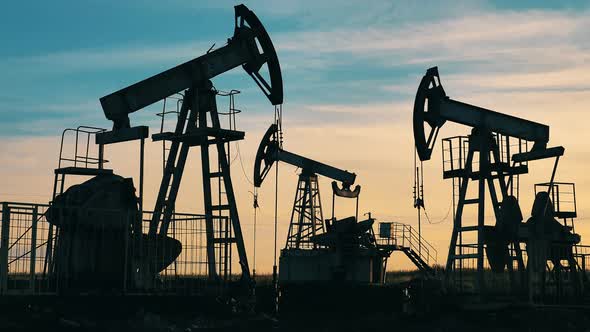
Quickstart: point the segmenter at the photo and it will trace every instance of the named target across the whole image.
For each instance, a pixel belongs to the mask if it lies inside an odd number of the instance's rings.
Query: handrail
[[[381,238],[394,240],[395,244],[396,245],[403,248],[408,248],[415,252],[426,264],[431,265],[432,263],[436,263],[437,257],[437,252],[435,248],[422,237],[418,233],[412,226],[397,222],[388,222],[391,226],[391,233],[389,238]]]
[[[99,168],[102,163],[106,162],[99,153],[98,157],[89,156],[90,146],[90,136],[99,133],[105,132],[107,129],[88,126],[78,126],[76,129],[72,128],[67,128],[63,130],[61,138],[59,157],[58,164],[58,168],[62,168],[62,161],[73,162],[75,167],[77,167],[79,162],[87,168],[89,164],[94,165],[98,164]],[[63,157],[64,140],[68,132],[74,132],[75,134],[74,151],[73,158]],[[81,149],[82,155],[78,155],[79,150],[78,146],[81,134],[87,134],[86,138],[85,146],[85,156],[83,146]]]

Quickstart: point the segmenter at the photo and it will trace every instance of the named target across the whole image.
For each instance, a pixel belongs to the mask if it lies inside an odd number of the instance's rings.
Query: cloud
[[[48,70],[65,70],[81,72],[95,71],[107,68],[110,69],[160,65],[163,64],[174,64],[184,62],[203,54],[213,45],[197,42],[191,42],[189,43],[183,43],[152,45],[114,46],[102,48],[75,50],[68,50],[52,53],[32,56],[21,58],[14,58],[8,59],[4,66],[27,65]]]
[[[466,62],[499,62],[508,61],[524,65],[555,64],[557,58],[565,65],[575,63],[584,63],[589,58],[587,51],[589,44],[584,32],[590,27],[590,20],[585,13],[538,11],[534,10],[521,12],[503,12],[467,14],[463,17],[444,18],[436,21],[421,24],[409,23],[398,25],[376,26],[370,25],[363,28],[337,28],[285,33],[278,36],[277,47],[281,52],[295,52],[311,58],[341,54],[378,61],[381,65],[392,66],[441,62],[461,63]]]
[[[362,20],[364,24],[357,26],[347,21],[346,25],[326,22],[317,18],[312,21],[322,22],[322,26],[307,26],[293,31],[271,32],[289,86],[295,89],[302,85],[325,85],[329,70],[350,68],[362,74],[362,68],[391,72],[391,85],[402,79],[408,79],[407,74],[397,78],[395,69],[425,67],[436,64],[450,68],[458,74],[466,72],[494,73],[515,75],[532,73],[551,72],[556,76],[579,72],[578,66],[587,74],[590,60],[590,40],[585,36],[590,26],[590,17],[586,12],[529,10],[525,11],[495,11],[483,12],[484,4],[477,6],[457,5],[463,15],[459,16],[452,10],[442,10],[432,19],[425,21],[382,21],[371,19],[366,12],[373,12],[374,8],[391,7],[388,11],[379,10],[382,16],[389,16],[391,11],[401,11],[415,17],[421,11],[414,4],[402,11],[398,5],[387,5],[388,1],[375,1],[380,5],[360,7],[358,3],[350,5],[314,4],[298,1],[288,6],[267,6],[263,0],[259,7],[264,11],[284,10],[284,15],[297,16],[300,12],[322,13],[333,9],[335,17],[347,17]],[[5,59],[2,66],[9,71],[13,68],[33,68],[37,71],[61,72],[65,71],[82,72],[105,70],[140,68],[160,66],[164,69],[203,54],[211,45],[211,41],[184,43],[120,46],[80,50],[71,50],[17,59]],[[518,88],[518,77],[506,76],[513,83],[505,88]],[[564,82],[571,85],[584,79],[580,78],[575,82]],[[368,75],[354,79],[366,79]],[[538,86],[543,80],[536,80]]]
[[[470,85],[472,89],[476,88],[480,91],[514,91],[521,92],[529,90],[557,90],[577,91],[590,89],[590,66],[586,64],[582,64],[560,69],[535,72],[519,73],[506,73],[502,74],[494,73],[484,73],[477,75],[477,79],[471,74],[461,74],[451,75],[444,77],[446,82],[457,83],[464,86]]]
[[[431,0],[418,2],[409,0],[390,1],[386,0],[352,0],[348,1],[330,0],[317,1],[313,0],[299,0],[278,2],[271,0],[252,0],[247,3],[248,7],[257,14],[263,23],[274,19],[291,21],[302,29],[314,28],[329,25],[342,25],[343,20],[347,26],[365,26],[369,24],[378,24],[413,21],[420,21],[447,16],[459,16],[465,12],[472,12],[490,8],[488,1],[476,0],[439,1]],[[175,0],[174,4],[181,7],[200,8],[204,7],[222,10],[233,11],[233,6],[242,2],[234,0],[221,0],[195,5],[193,1]]]
[[[6,102],[0,101],[0,114],[3,120],[0,124],[0,137],[6,138],[15,135],[27,135],[42,136],[54,134],[62,131],[64,127],[77,127],[80,123],[97,125],[97,121],[102,125],[106,123],[98,100],[72,100],[71,102],[57,103],[33,103],[29,100],[14,99]],[[75,97],[72,99],[80,99]]]

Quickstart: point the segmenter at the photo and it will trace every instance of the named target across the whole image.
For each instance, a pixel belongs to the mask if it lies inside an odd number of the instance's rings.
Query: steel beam
[[[284,150],[280,149],[278,153],[277,159],[300,168],[304,171],[313,174],[319,174],[346,184],[353,184],[356,178],[356,174],[313,160]]]
[[[114,131],[108,131],[95,134],[95,142],[99,145],[103,145],[123,142],[135,140],[146,139],[149,135],[149,127],[145,126],[136,126],[138,127],[126,128],[121,129]]]
[[[493,132],[513,137],[524,139],[528,141],[547,143],[549,140],[549,126],[528,120],[490,110],[458,101],[448,98],[443,98],[438,106],[438,110],[440,117],[446,120],[454,122],[475,128],[481,128]]]
[[[100,101],[107,119],[115,121],[123,119],[130,113],[134,112],[176,93],[189,88],[200,82],[205,82],[209,79],[248,62],[252,58],[246,40],[238,40],[218,49],[146,79],[101,98]]]
[[[538,160],[542,159],[558,157],[563,156],[565,150],[563,146],[559,146],[541,150],[532,150],[532,151],[515,154],[511,157],[513,162],[522,162]]]

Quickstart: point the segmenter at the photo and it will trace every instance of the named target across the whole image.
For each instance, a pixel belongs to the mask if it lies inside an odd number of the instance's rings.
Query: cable
[[[250,179],[247,174],[244,167],[240,150],[239,145],[239,144],[236,140],[236,146],[237,154],[236,158],[239,158],[241,169],[247,181],[253,186],[254,186],[254,184]]]
[[[274,258],[273,263],[274,261],[274,266],[276,269],[277,259],[277,247],[278,217],[278,187],[279,189],[278,182],[278,162],[275,169],[275,200],[274,221]]]
[[[277,244],[278,222],[278,201],[279,179],[279,164],[277,161],[275,171],[275,199],[274,222],[274,251],[273,280],[276,276],[277,254]],[[281,105],[275,106],[274,121],[278,128],[276,140],[279,141],[279,147],[283,146],[282,145],[282,109]]]
[[[273,275],[273,284],[275,292],[275,312],[278,312],[278,289],[277,266],[277,245],[278,223],[278,201],[279,179],[279,163],[277,162],[275,167],[275,198],[274,221],[274,252]],[[275,105],[274,121],[277,126],[278,130],[275,138],[279,141],[279,147],[283,148],[282,147],[282,105]],[[279,150],[277,148],[277,155]]]
[[[258,201],[258,194],[257,189],[254,185],[253,188],[253,193],[251,190],[250,194],[251,192],[253,196],[254,218],[253,233],[253,277],[257,276],[256,275],[256,242],[257,220],[257,209],[259,208]]]
[[[452,208],[454,205],[452,199],[447,212],[445,216],[441,220],[434,222],[431,220],[426,210],[424,202],[423,167],[423,161],[421,160],[419,161],[419,165],[418,167],[417,152],[415,148],[414,159],[414,182],[413,191],[414,203],[414,207],[418,209],[418,216],[419,230],[420,228],[420,211],[423,210],[428,223],[433,225],[438,224],[445,222],[448,218]]]
[[[441,220],[434,222],[432,222],[426,211],[426,209],[422,210],[424,211],[424,214],[429,224],[436,225],[436,224],[440,224],[444,222],[448,219],[451,209],[453,205],[453,202],[451,201],[447,212],[445,216]]]

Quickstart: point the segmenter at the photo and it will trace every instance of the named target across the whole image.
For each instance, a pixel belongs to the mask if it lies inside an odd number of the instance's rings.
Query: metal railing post
[[[123,275],[123,293],[126,293],[127,289],[127,282],[129,266],[128,261],[129,263],[129,232],[130,228],[134,223],[132,218],[129,211],[127,211],[124,226],[125,224],[124,252]],[[132,217],[135,214],[131,214]]]
[[[31,235],[30,258],[30,289],[33,293],[35,290],[36,274],[36,247],[37,233],[38,205],[34,205],[32,214],[31,231]]]
[[[8,276],[8,255],[9,241],[10,219],[10,209],[8,203],[4,202],[2,206],[2,214],[0,240],[0,294],[3,294],[7,292]]]

